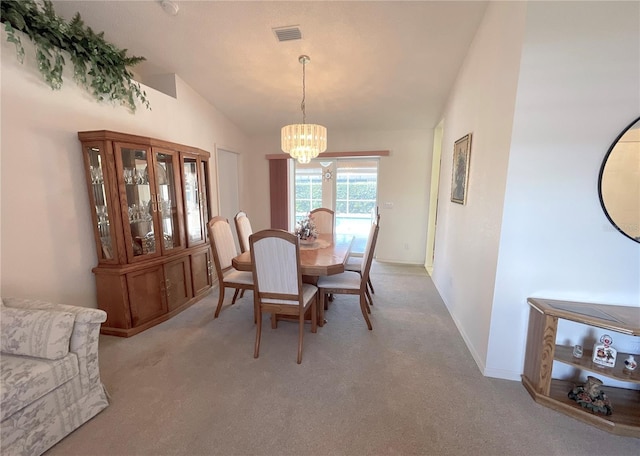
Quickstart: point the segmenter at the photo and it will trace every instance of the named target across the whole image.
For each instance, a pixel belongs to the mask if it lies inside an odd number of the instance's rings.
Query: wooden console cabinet
[[[640,437],[640,391],[631,388],[632,385],[640,385],[640,369],[630,372],[623,369],[623,363],[629,354],[618,352],[615,367],[603,367],[592,362],[592,347],[584,347],[583,357],[579,359],[572,356],[573,347],[558,345],[556,338],[559,319],[569,320],[605,330],[640,337],[640,308],[632,307],[603,305],[534,298],[529,298],[530,313],[524,371],[521,382],[536,402],[614,434],[636,437]],[[613,414],[609,416],[592,413],[567,397],[569,393],[575,385],[570,381],[554,379],[552,373],[554,360],[584,371],[604,381],[605,385],[602,389],[612,402]],[[606,386],[606,379],[612,379],[630,384],[630,389]],[[633,355],[640,358],[638,354]]]
[[[206,227],[210,214],[208,188],[208,167],[209,153],[199,149],[156,139],[102,130],[77,133],[82,145],[98,261],[98,265],[92,270],[96,277],[98,307],[107,312],[107,320],[102,326],[102,333],[128,337],[166,320],[195,302],[210,290],[212,283],[212,266]]]

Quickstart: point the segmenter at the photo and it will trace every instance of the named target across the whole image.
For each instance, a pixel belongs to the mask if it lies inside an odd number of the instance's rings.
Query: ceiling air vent
[[[301,32],[298,26],[296,25],[294,26],[278,27],[272,29],[274,32],[279,42],[281,42],[301,39]]]

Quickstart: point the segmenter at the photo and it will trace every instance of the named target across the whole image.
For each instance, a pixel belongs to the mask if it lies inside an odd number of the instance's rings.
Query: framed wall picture
[[[456,141],[454,144],[451,196],[451,201],[457,203],[462,204],[466,203],[469,173],[471,142],[471,132]]]

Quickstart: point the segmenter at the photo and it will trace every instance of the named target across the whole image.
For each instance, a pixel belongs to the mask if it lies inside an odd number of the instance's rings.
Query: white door
[[[228,219],[232,229],[236,242],[236,246],[239,248],[234,222],[234,217],[240,209],[239,201],[238,155],[239,154],[218,148],[217,151],[218,188],[219,208],[219,215]]]

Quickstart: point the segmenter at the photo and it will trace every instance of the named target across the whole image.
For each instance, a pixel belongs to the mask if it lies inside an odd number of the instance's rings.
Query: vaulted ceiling
[[[249,136],[278,131],[285,124],[301,122],[302,68],[297,56],[305,54],[312,58],[306,67],[306,100],[307,122],[324,124],[329,129],[398,129],[431,128],[437,124],[447,97],[483,16],[487,1],[284,1],[172,1],[179,9],[177,15],[168,15],[157,0],[131,1],[65,1],[53,1],[57,14],[69,19],[78,11],[85,22],[97,32],[104,31],[107,40],[135,55],[143,56],[148,60],[133,69],[144,79],[147,75],[174,73],[211,103]],[[302,39],[280,42],[272,28],[298,25]]]

